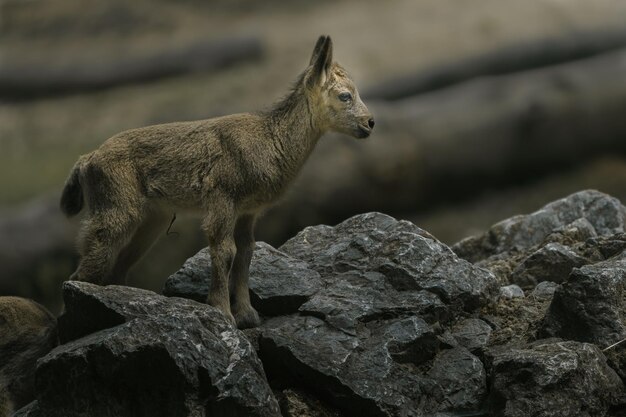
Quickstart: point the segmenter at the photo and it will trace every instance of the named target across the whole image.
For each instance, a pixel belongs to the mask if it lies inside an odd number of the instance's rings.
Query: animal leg
[[[245,215],[240,217],[237,221],[234,234],[236,246],[236,254],[231,272],[230,283],[232,302],[232,311],[236,321],[237,325],[240,329],[258,326],[260,322],[259,316],[255,309],[251,306],[248,283],[249,279],[249,267],[255,244],[253,232],[254,231],[255,217],[252,215]]]
[[[69,279],[87,281],[103,285],[112,284],[112,270],[119,252],[131,239],[140,222],[139,218],[128,211],[118,208],[113,208],[95,214],[84,223],[79,242],[79,251],[82,256],[77,270]]]
[[[121,251],[113,268],[112,277],[113,283],[122,285],[126,285],[126,277],[128,272],[135,263],[140,260],[145,253],[151,248],[161,232],[166,230],[169,219],[169,213],[160,212],[152,212],[147,215],[135,232],[130,241]]]
[[[236,324],[231,312],[229,298],[229,279],[230,273],[236,252],[236,247],[233,234],[234,232],[235,221],[234,208],[232,202],[224,198],[220,198],[214,197],[209,208],[209,213],[205,218],[203,222],[203,229],[208,237],[211,258],[212,262],[212,274],[207,303],[221,310],[229,321]]]

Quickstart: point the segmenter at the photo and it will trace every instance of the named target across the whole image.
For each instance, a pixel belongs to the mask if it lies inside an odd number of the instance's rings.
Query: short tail
[[[81,157],[74,166],[65,184],[61,197],[60,206],[62,211],[67,217],[71,217],[79,213],[83,209],[84,200],[82,187],[79,180],[80,174],[80,169],[83,163],[83,158]]]

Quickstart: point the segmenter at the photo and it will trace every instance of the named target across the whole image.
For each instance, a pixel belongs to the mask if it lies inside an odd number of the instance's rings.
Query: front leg
[[[230,283],[232,302],[232,309],[237,325],[240,329],[259,326],[260,322],[259,316],[255,309],[251,306],[248,283],[249,279],[249,268],[255,244],[253,232],[255,221],[255,215],[243,215],[237,221],[235,228],[235,234],[236,254],[231,272]]]
[[[234,208],[232,204],[226,200],[220,201],[216,199],[211,206],[208,214],[203,222],[203,229],[207,236],[209,242],[210,254],[212,262],[212,271],[210,287],[207,299],[207,303],[221,310],[229,321],[235,324],[234,318],[231,312],[229,298],[229,278],[236,252],[236,247],[234,239],[234,229],[235,221]]]

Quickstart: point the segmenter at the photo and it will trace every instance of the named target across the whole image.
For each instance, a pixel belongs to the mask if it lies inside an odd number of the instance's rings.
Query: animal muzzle
[[[357,136],[359,138],[365,138],[369,136],[375,124],[373,117],[367,117],[367,119],[363,122],[358,125],[358,129]]]

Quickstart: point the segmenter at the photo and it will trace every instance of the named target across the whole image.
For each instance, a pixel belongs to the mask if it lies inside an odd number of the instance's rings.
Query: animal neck
[[[275,150],[277,163],[286,174],[293,176],[298,172],[314,148],[324,131],[320,126],[317,119],[311,110],[312,106],[309,102],[307,97],[299,87],[275,106],[268,114],[268,120],[272,134],[272,139]]]

